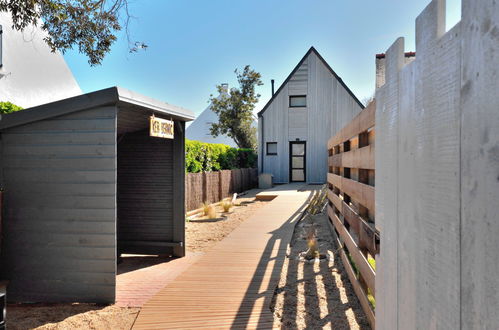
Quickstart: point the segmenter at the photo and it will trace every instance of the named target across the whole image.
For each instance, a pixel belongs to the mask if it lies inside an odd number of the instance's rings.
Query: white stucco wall
[[[81,94],[81,90],[67,65],[59,52],[52,53],[50,49],[43,40],[46,34],[38,27],[29,27],[23,32],[12,30],[12,20],[9,12],[0,12],[0,23],[3,29],[2,44],[2,58],[3,66],[0,70],[0,101],[8,101],[26,108]]]

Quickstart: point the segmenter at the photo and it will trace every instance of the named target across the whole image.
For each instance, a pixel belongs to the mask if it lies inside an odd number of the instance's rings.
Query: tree
[[[233,139],[239,148],[249,148],[256,149],[256,128],[252,126],[254,121],[253,110],[260,97],[255,90],[256,86],[262,86],[261,74],[251,69],[249,65],[246,65],[241,73],[237,68],[235,72],[239,84],[239,88],[232,88],[227,94],[223,85],[218,85],[217,89],[220,94],[219,97],[210,96],[211,110],[217,114],[219,119],[218,123],[211,123],[210,132],[214,137],[225,134]]]
[[[8,102],[0,102],[0,114],[7,114],[18,111],[23,110],[23,108],[12,103],[7,101]]]
[[[91,66],[100,64],[117,38],[115,34],[125,26],[129,43],[129,48],[132,53],[141,48],[147,48],[146,44],[139,42],[131,43],[128,31],[128,25],[130,18],[128,10],[128,0],[4,0],[0,0],[0,11],[10,12],[13,20],[13,29],[21,31],[31,25],[37,25],[41,21],[41,28],[46,31],[48,35],[44,40],[53,51],[59,50],[63,53],[76,46],[80,52],[87,56]],[[123,13],[123,19],[120,18]]]

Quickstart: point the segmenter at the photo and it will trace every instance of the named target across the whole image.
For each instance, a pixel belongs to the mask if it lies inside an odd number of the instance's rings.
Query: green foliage
[[[10,102],[0,102],[0,114],[6,114],[18,111],[23,110],[23,108],[16,105]]]
[[[79,51],[88,57],[88,62],[92,65],[100,64],[117,38],[115,34],[125,26],[128,38],[128,24],[130,17],[128,10],[128,0],[32,0],[28,1],[10,0],[0,0],[0,11],[6,11],[11,13],[14,29],[21,31],[31,25],[37,25],[41,18],[42,28],[49,34],[44,40],[53,51],[58,50],[63,52],[76,46]],[[144,43],[136,42],[132,44],[129,39],[129,52],[134,52],[141,48],[148,48]],[[120,14],[125,14],[122,20]]]
[[[185,146],[186,152],[185,158],[186,166],[186,171],[190,173],[196,173],[206,171],[215,171],[240,168],[252,168],[256,167],[257,160],[257,156],[254,150],[252,149],[233,148],[227,145],[221,144],[204,143],[199,141],[186,140]]]
[[[213,123],[210,129],[210,133],[215,137],[225,134],[233,139],[240,148],[245,148],[256,149],[256,128],[252,126],[254,120],[253,115],[254,108],[260,97],[255,90],[256,86],[263,86],[260,73],[252,70],[248,64],[240,73],[236,68],[235,72],[239,84],[239,88],[232,88],[227,94],[223,85],[218,85],[217,89],[220,94],[219,97],[210,96],[211,110],[217,114],[219,119],[218,123]]]

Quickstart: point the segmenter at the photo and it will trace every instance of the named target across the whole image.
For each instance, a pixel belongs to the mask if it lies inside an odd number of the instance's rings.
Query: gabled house
[[[58,52],[52,52],[43,39],[48,35],[41,28],[41,22],[36,26],[29,26],[22,32],[12,29],[12,20],[10,12],[0,12],[0,101],[9,101],[21,107],[27,108],[82,94],[81,89],[73,76],[62,55]]]
[[[328,166],[328,160],[327,141],[365,107],[362,104],[337,74],[333,70],[315,48],[311,47],[269,101],[258,114],[259,166],[259,173],[269,173],[273,175],[274,183],[302,182],[313,183],[325,183]]]
[[[236,143],[232,138],[225,134],[213,137],[210,132],[211,124],[219,122],[218,115],[212,111],[212,105],[210,104],[186,129],[186,138],[190,140],[194,140],[209,143],[224,144],[236,148],[238,147]],[[228,84],[224,83],[226,84],[222,84],[223,90],[218,97],[219,98],[223,97],[225,93],[228,97],[229,90]],[[256,119],[252,121],[252,127],[257,127]]]

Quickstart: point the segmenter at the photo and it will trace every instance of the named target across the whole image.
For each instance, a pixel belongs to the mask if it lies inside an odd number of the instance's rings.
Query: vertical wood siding
[[[118,224],[118,243],[120,253],[170,253],[172,247],[161,247],[139,246],[133,242],[172,242],[173,238],[173,140],[150,137],[148,129],[137,132],[127,133],[119,138],[118,149],[118,184],[117,188]]]
[[[281,90],[262,115],[259,126],[260,135],[264,140],[260,140],[263,160],[263,172],[274,174],[274,183],[289,183],[289,141],[295,141],[297,138],[307,142],[307,176],[306,181],[310,183],[326,183],[327,163],[327,141],[329,137],[335,134],[356,115],[360,112],[361,108],[350,94],[337,80],[315,53],[311,52],[300,67]],[[289,95],[307,95],[307,108],[289,108]],[[265,142],[278,142],[278,155],[266,155]]]
[[[1,141],[3,150],[1,162],[5,195],[5,229],[3,257],[1,261],[0,276],[10,280],[8,296],[12,301],[33,302],[57,302],[70,301],[111,303],[115,300],[116,246],[115,221],[116,215],[116,107],[100,107],[4,130]]]

